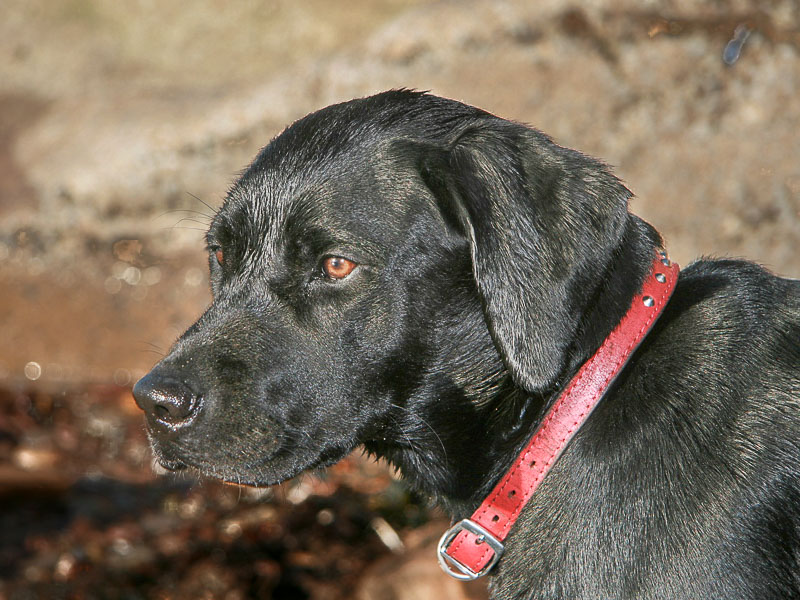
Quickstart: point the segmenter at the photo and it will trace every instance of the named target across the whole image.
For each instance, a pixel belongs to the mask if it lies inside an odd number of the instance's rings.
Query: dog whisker
[[[209,215],[201,211],[190,209],[171,209],[159,214],[156,218],[160,218],[177,213],[189,213],[192,217],[202,218],[204,223],[210,223],[213,219],[214,215]]]
[[[210,254],[211,304],[160,363],[133,388],[134,399],[147,414],[151,442],[162,465],[191,468],[175,477],[211,476],[239,486],[238,502],[254,499],[249,486],[296,480],[274,488],[277,502],[303,503],[317,488],[318,471],[360,444],[455,518],[468,515],[485,499],[473,522],[486,530],[458,525],[475,540],[454,542],[453,551],[488,558],[487,547],[511,534],[494,583],[498,598],[541,596],[566,581],[558,597],[739,597],[800,597],[796,560],[799,542],[791,533],[800,518],[795,458],[800,428],[796,412],[800,287],[740,260],[698,260],[679,275],[656,229],[627,209],[633,193],[600,161],[556,144],[542,132],[460,103],[417,92],[398,90],[329,107],[296,122],[260,152],[217,209],[195,195],[198,211],[178,209],[172,228],[201,231]],[[742,28],[726,51],[734,61],[747,34]],[[620,344],[618,339],[637,332],[646,338]],[[333,258],[353,263],[340,272]],[[662,309],[665,318],[648,333]]]
[[[174,225],[170,227],[166,227],[162,228],[162,230],[166,230],[181,229],[199,231],[204,233],[208,230],[205,228],[200,228]]]
[[[397,426],[399,431],[403,436],[408,443],[408,447],[413,450],[418,450],[420,449],[414,442],[408,434],[402,427],[399,421],[395,417],[390,415],[390,418],[394,421]]]
[[[208,225],[208,222],[197,219],[193,217],[190,217],[186,216],[188,217],[183,217],[178,221],[175,224],[176,226],[181,224],[182,223],[187,222],[194,223],[206,226]]]
[[[219,211],[213,207],[196,195],[192,193],[187,191],[186,193],[193,198],[201,203],[211,211],[212,215],[210,218],[213,219]]]
[[[431,424],[418,414],[412,412],[406,407],[392,403],[391,406],[397,409],[404,411],[429,429],[431,433],[435,436],[442,450],[445,464],[448,462],[447,450],[441,437]],[[406,433],[401,427],[401,431],[406,435]],[[400,427],[399,422],[397,427]],[[412,443],[412,448],[414,447]]]

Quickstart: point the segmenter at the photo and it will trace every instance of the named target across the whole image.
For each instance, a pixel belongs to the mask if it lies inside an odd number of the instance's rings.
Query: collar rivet
[[[440,565],[447,573],[460,580],[476,579],[491,571],[503,552],[503,544],[526,504],[577,431],[586,421],[663,311],[676,285],[679,268],[663,255],[657,255],[650,274],[644,279],[643,288],[634,298],[630,308],[592,356],[584,363],[560,395],[513,464],[471,516],[453,525],[442,537],[437,548]],[[666,261],[668,269],[660,267]]]

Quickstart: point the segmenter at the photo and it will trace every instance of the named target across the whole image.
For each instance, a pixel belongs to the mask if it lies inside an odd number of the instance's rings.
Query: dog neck
[[[493,378],[483,384],[478,391],[455,387],[444,390],[437,399],[409,408],[392,420],[396,426],[387,439],[378,439],[365,444],[366,451],[384,458],[399,470],[414,489],[432,498],[456,520],[468,516],[489,493],[511,464],[538,426],[546,413],[584,362],[591,357],[627,311],[633,298],[650,270],[654,251],[662,244],[658,233],[638,217],[630,215],[627,229],[605,271],[596,275],[597,286],[589,293],[584,292],[585,304],[577,333],[564,362],[565,366],[558,380],[549,389],[533,392],[524,390],[515,384],[507,370],[499,363]]]
[[[513,464],[469,519],[462,520],[445,533],[439,547],[439,559],[443,569],[457,579],[470,580],[486,574],[502,555],[506,538],[521,512],[570,441],[588,419],[611,385],[660,316],[671,296],[677,281],[678,267],[671,262],[665,252],[659,252],[653,260],[652,269],[625,315],[594,354],[582,366],[542,421],[535,434],[517,456]]]

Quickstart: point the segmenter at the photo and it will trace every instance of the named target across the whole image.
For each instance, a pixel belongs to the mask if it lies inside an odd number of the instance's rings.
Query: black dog
[[[133,391],[144,411],[157,457],[168,468],[192,467],[209,475],[239,483],[269,485],[339,460],[359,445],[399,467],[412,486],[438,500],[456,519],[470,515],[504,473],[562,389],[624,315],[650,269],[660,234],[626,209],[630,193],[600,162],[556,145],[542,133],[456,102],[414,92],[394,91],[326,108],[295,123],[265,148],[232,189],[207,233],[214,303]],[[505,555],[492,573],[495,598],[775,598],[800,598],[800,282],[778,278],[748,262],[703,260],[685,268],[664,314],[525,508],[507,540]]]

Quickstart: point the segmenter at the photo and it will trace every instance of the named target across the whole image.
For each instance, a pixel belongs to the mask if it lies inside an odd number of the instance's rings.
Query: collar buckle
[[[477,579],[487,574],[494,566],[503,554],[504,546],[493,534],[480,525],[469,519],[463,519],[454,525],[444,533],[439,542],[437,551],[439,563],[445,573],[461,581],[469,581]],[[477,537],[476,543],[486,543],[493,552],[493,556],[489,561],[480,571],[476,572],[449,555],[447,551],[451,543],[461,531],[470,533]]]

